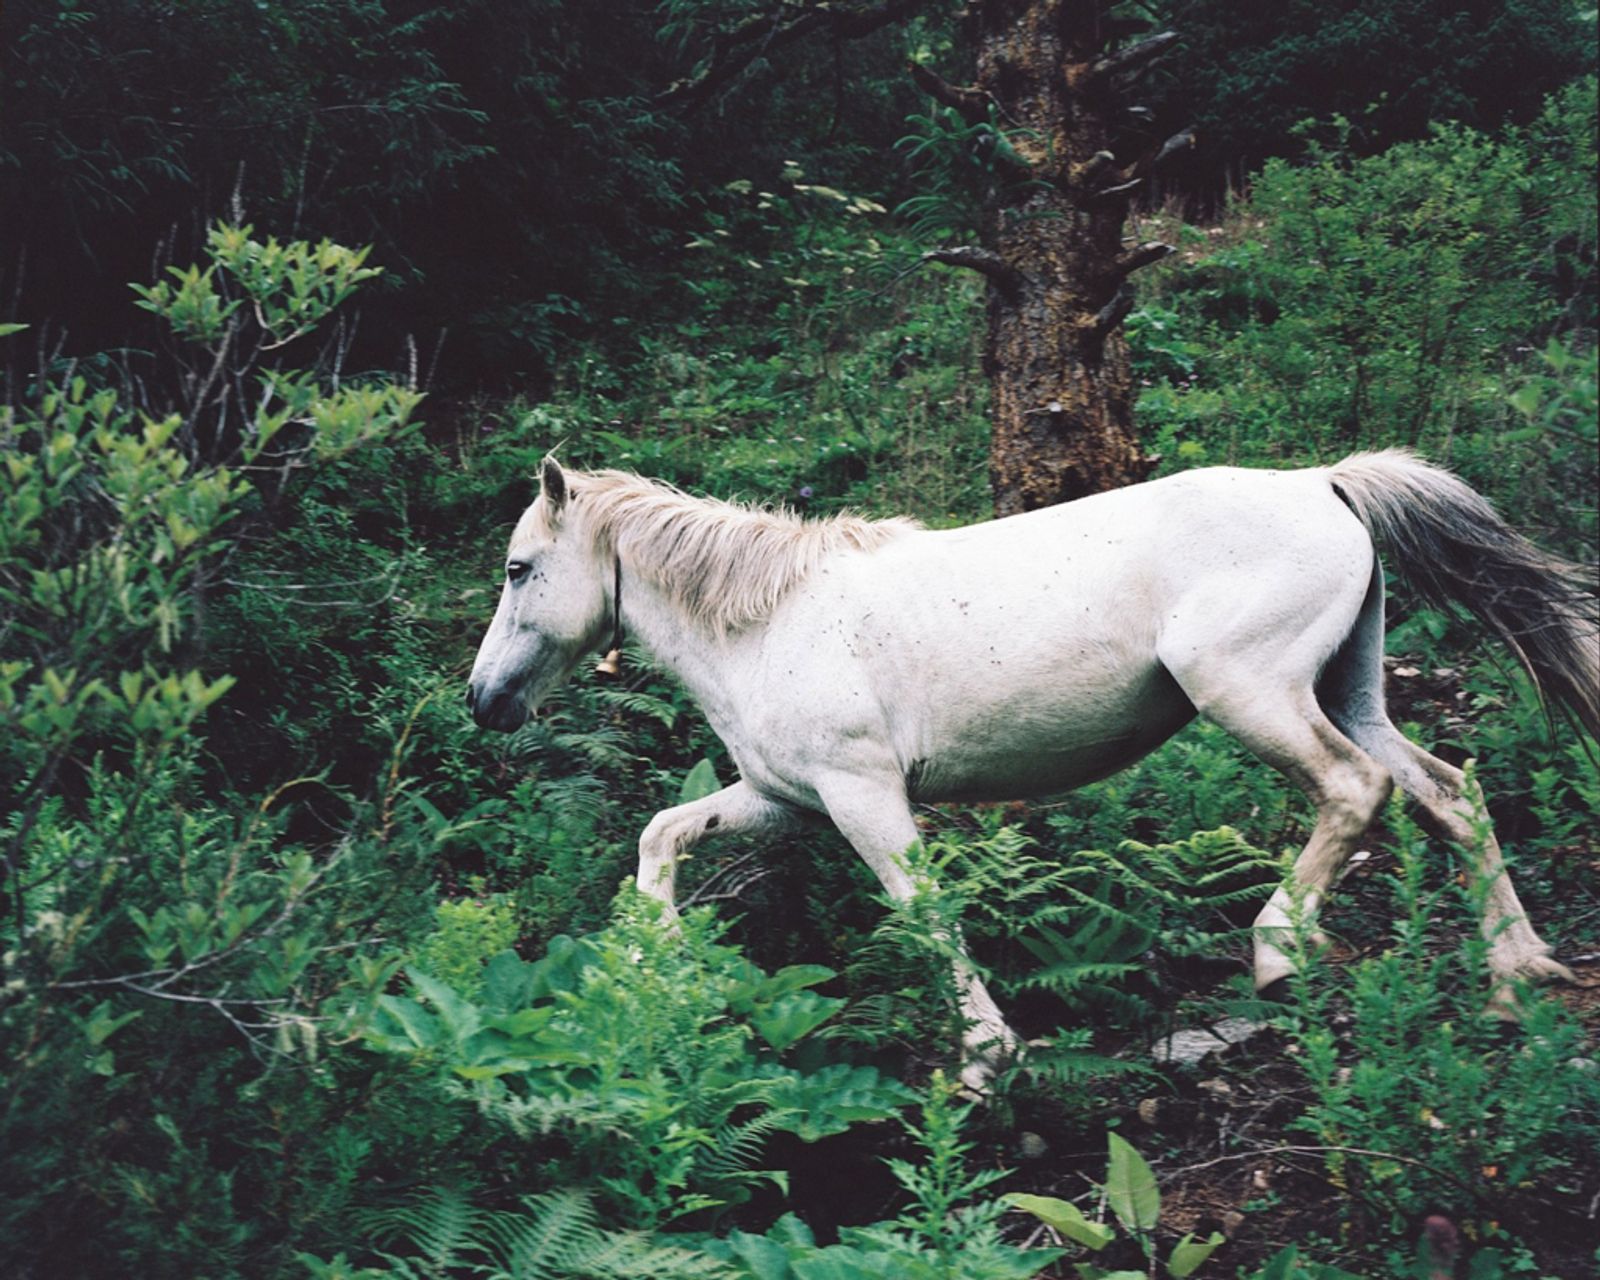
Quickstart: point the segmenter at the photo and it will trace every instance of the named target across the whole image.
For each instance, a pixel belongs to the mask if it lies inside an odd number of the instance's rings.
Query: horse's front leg
[[[799,810],[761,795],[741,780],[710,796],[658,812],[640,836],[637,888],[663,903],[669,917],[675,916],[675,875],[677,864],[697,843],[711,835],[765,833],[798,827],[803,821]]]
[[[819,782],[817,791],[830,817],[882,883],[892,901],[903,905],[919,890],[937,890],[935,882],[915,879],[904,855],[920,837],[899,777],[879,780],[870,776],[835,774]],[[961,1083],[974,1092],[985,1093],[997,1067],[1020,1048],[1021,1041],[1007,1024],[974,968],[958,935],[941,941],[952,943],[958,952],[954,976],[964,1028]]]

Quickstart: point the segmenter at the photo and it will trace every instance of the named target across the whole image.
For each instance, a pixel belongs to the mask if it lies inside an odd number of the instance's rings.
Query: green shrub
[[[559,1133],[569,1151],[554,1166],[558,1181],[593,1188],[612,1221],[652,1231],[685,1216],[742,1202],[760,1182],[785,1183],[781,1171],[753,1169],[767,1134],[782,1130],[812,1140],[891,1113],[909,1097],[904,1087],[867,1068],[841,1062],[798,1069],[782,1062],[844,1004],[809,989],[834,975],[819,966],[791,966],[768,976],[719,939],[722,929],[705,910],[686,912],[670,930],[659,921],[659,905],[625,888],[610,926],[579,941],[559,937],[540,961],[529,964],[504,951],[487,966],[481,1002],[465,998],[418,969],[409,973],[417,998],[384,996],[366,1036],[373,1047],[430,1063],[487,1114],[526,1138]]]
[[[7,388],[0,416],[0,606],[6,659],[0,663],[0,888],[0,1053],[8,1063],[8,1098],[0,1120],[0,1267],[31,1274],[236,1275],[346,1204],[367,1153],[405,1128],[350,1123],[378,1086],[326,1060],[395,972],[386,941],[414,927],[423,846],[352,797],[350,826],[321,843],[288,834],[310,778],[242,799],[209,772],[207,727],[226,714],[235,681],[212,664],[205,625],[243,537],[262,531],[285,476],[331,466],[400,432],[418,397],[401,387],[345,380],[339,387],[256,359],[305,335],[368,274],[361,255],[332,245],[258,243],[245,229],[218,227],[211,236],[212,263],[140,292],[196,365],[172,379],[173,411],[134,408],[160,398],[158,381],[93,386],[88,375],[46,366],[44,378]],[[221,369],[258,383],[244,415],[222,412],[202,373]]]
[[[1487,1234],[1509,1196],[1583,1160],[1600,1139],[1600,1076],[1587,1058],[1585,1033],[1558,1001],[1520,993],[1521,1023],[1513,1032],[1483,1012],[1491,991],[1486,941],[1475,934],[1455,943],[1440,943],[1436,917],[1454,922],[1469,914],[1481,916],[1481,902],[1454,885],[1428,889],[1423,842],[1401,812],[1391,813],[1398,864],[1392,887],[1396,915],[1393,943],[1383,954],[1351,965],[1330,986],[1324,973],[1314,972],[1300,983],[1301,1002],[1294,1033],[1315,1099],[1299,1125],[1328,1146],[1325,1162],[1333,1184],[1377,1215],[1382,1227],[1395,1234],[1426,1211],[1443,1211]],[[1340,990],[1348,991],[1348,1013],[1340,1015]]]

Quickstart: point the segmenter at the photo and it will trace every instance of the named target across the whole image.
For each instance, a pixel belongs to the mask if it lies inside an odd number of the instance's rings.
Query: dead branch
[[[1089,193],[1079,202],[1088,206],[1100,205],[1123,197],[1143,184],[1143,178],[1135,177],[1130,180]]]
[[[691,108],[702,104],[763,56],[825,30],[835,39],[857,39],[906,17],[920,8],[924,0],[886,0],[878,4],[852,4],[837,0],[812,0],[803,4],[776,7],[774,12],[762,13],[714,37],[711,55],[698,71],[671,84],[654,98],[657,105]]]
[[[1117,50],[1096,61],[1091,69],[1091,79],[1102,84],[1117,76],[1141,73],[1152,65],[1154,61],[1168,52],[1179,39],[1177,32],[1165,31]]]
[[[949,248],[929,251],[922,255],[922,262],[932,261],[976,271],[986,276],[1004,293],[1014,293],[1020,285],[1022,278],[1019,272],[1000,255],[990,250],[975,246],[958,246]]]
[[[1103,340],[1129,314],[1134,304],[1134,293],[1125,285],[1121,285],[1111,299],[1091,320],[1088,327],[1093,337]]]
[[[938,102],[955,110],[970,124],[977,124],[987,119],[991,102],[990,94],[974,85],[960,86],[952,85],[925,66],[909,59],[906,67],[915,84]]]
[[[1194,147],[1197,143],[1197,136],[1194,128],[1190,126],[1167,139],[1150,163],[1149,169],[1155,169],[1165,163],[1179,152]]]
[[[1151,241],[1140,245],[1119,255],[1114,261],[1114,267],[1118,275],[1124,277],[1141,268],[1161,260],[1175,252],[1174,246],[1163,242]]]
[[[1097,152],[1074,170],[1071,176],[1073,183],[1082,188],[1087,188],[1116,163],[1115,155],[1110,150],[1102,150]]]

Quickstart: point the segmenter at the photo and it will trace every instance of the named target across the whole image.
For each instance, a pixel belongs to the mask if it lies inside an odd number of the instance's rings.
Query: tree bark
[[[935,260],[982,270],[989,280],[986,372],[991,379],[993,432],[989,465],[997,516],[1043,507],[1142,480],[1154,463],[1141,452],[1133,422],[1133,389],[1128,349],[1119,327],[1133,304],[1128,274],[1171,251],[1159,244],[1125,249],[1122,233],[1129,199],[1159,160],[1193,141],[1183,133],[1124,165],[1116,153],[1128,143],[1122,87],[1175,42],[1171,33],[1145,36],[1112,51],[1106,44],[1130,33],[1113,24],[1104,0],[984,0],[975,7],[978,36],[976,84],[956,89],[923,72],[916,81],[945,105],[982,103],[1005,132],[1010,146],[1027,164],[1026,179],[996,182],[987,215],[986,249],[928,255]]]

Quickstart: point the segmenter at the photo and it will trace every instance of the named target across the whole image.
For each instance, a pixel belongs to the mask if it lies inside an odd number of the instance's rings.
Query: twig
[[[1161,1176],[1160,1181],[1167,1181],[1217,1165],[1234,1161],[1271,1158],[1279,1155],[1296,1154],[1336,1153],[1394,1161],[1427,1170],[1452,1182],[1459,1187],[1470,1191],[1470,1186],[1455,1175],[1423,1160],[1393,1152],[1339,1145],[1283,1145],[1250,1151],[1233,1153],[1183,1167]]]

